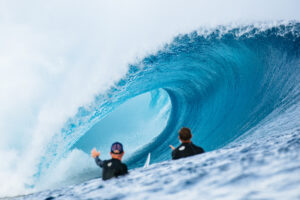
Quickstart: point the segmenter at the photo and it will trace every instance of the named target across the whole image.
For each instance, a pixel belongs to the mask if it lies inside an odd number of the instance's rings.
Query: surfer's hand
[[[91,156],[94,158],[99,157],[100,156],[100,152],[97,152],[95,147],[91,152]]]
[[[175,147],[171,145],[168,146],[173,150],[175,150]]]

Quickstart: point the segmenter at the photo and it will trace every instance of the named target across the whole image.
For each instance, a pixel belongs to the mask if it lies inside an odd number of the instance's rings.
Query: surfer
[[[203,149],[203,148],[197,146],[192,143],[191,140],[192,136],[191,131],[189,128],[184,127],[180,129],[179,134],[179,139],[181,143],[181,145],[180,146],[176,148],[171,145],[169,145],[172,150],[172,158],[173,160],[178,159],[203,153],[205,152]]]
[[[128,173],[128,170],[126,164],[122,163],[121,161],[124,154],[123,146],[121,143],[117,142],[116,142],[112,144],[111,148],[111,152],[110,152],[112,159],[103,161],[99,158],[100,154],[100,152],[96,152],[98,151],[94,148],[91,152],[92,157],[94,158],[96,163],[99,167],[103,168],[102,173],[102,179],[105,180],[122,175],[124,175]]]

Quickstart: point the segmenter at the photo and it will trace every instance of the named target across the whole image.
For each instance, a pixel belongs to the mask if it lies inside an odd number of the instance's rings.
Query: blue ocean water
[[[299,154],[300,128],[300,25],[297,21],[273,26],[255,25],[242,26],[235,28],[220,26],[213,29],[200,29],[190,33],[179,35],[157,52],[131,65],[126,77],[105,94],[99,94],[89,106],[80,108],[77,114],[66,123],[62,131],[54,137],[47,148],[47,153],[40,162],[38,171],[35,176],[36,184],[28,187],[34,187],[74,149],[80,149],[88,154],[88,147],[83,146],[96,138],[88,136],[90,131],[125,103],[131,101],[141,95],[153,94],[150,99],[154,105],[144,112],[153,111],[154,115],[164,108],[164,113],[159,117],[161,133],[153,133],[152,139],[140,137],[139,141],[141,146],[136,151],[136,146],[129,141],[126,147],[133,150],[125,160],[131,170],[130,175],[111,180],[104,183],[98,178],[101,171],[88,172],[72,182],[73,186],[64,186],[59,189],[52,189],[19,198],[24,199],[40,199],[51,197],[62,199],[168,199],[188,197],[194,199],[201,197],[208,199],[231,199],[235,198],[250,199],[300,199],[300,158]],[[182,126],[190,127],[193,133],[193,141],[204,148],[208,153],[178,161],[170,161],[170,152],[168,144],[179,145],[177,133]],[[151,166],[146,169],[138,168],[144,165],[148,152],[151,152]],[[110,133],[104,132],[98,134],[99,139],[107,137]],[[147,100],[141,100],[140,105],[146,104]],[[134,106],[128,113],[135,110]]]
[[[299,151],[300,147],[299,124],[298,120],[300,112],[299,106],[295,106],[281,114],[280,117],[265,120],[261,125],[259,129],[250,131],[252,134],[244,139],[240,139],[223,148],[196,156],[174,161],[165,161],[151,165],[147,169],[139,168],[130,170],[129,175],[109,180],[105,182],[98,178],[78,184],[53,190],[48,190],[17,198],[18,199],[120,199],[172,199],[176,198],[185,199],[300,199],[299,187],[300,181],[300,160]]]

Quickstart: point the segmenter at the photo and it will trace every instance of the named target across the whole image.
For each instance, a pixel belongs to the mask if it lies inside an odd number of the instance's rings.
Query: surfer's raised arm
[[[91,151],[91,155],[95,160],[96,164],[101,167],[103,167],[103,161],[99,158],[100,154],[100,152],[97,152],[96,148],[95,148]]]
[[[96,148],[93,148],[91,152],[91,156],[94,158],[99,157],[100,156],[100,152],[97,152]]]

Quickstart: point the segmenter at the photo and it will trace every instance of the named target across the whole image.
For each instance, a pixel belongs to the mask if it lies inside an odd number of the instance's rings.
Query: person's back
[[[195,145],[191,142],[189,143],[183,143],[178,147],[172,151],[172,159],[177,159],[192,156],[198,154],[204,153],[204,150],[202,148]]]
[[[191,142],[192,135],[190,129],[188,128],[183,127],[179,132],[179,138],[182,144],[179,147],[175,148],[171,145],[170,146],[172,149],[172,158],[173,160],[181,158],[183,158],[191,156],[198,154],[200,154],[205,152],[202,148],[195,145]]]
[[[121,160],[124,154],[123,147],[121,143],[116,142],[116,143],[113,144],[111,148],[111,153],[112,159],[103,161],[99,158],[100,152],[97,152],[94,148],[92,151],[92,157],[96,158],[95,159],[95,161],[98,166],[103,168],[102,173],[102,179],[105,180],[127,174],[128,172],[128,170],[126,164],[122,163]]]
[[[127,174],[128,173],[127,166],[119,160],[117,159],[113,159],[101,161],[97,156],[96,161],[97,165],[103,168],[102,173],[102,179],[105,180],[109,179],[113,177],[116,177]]]

